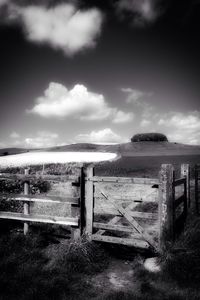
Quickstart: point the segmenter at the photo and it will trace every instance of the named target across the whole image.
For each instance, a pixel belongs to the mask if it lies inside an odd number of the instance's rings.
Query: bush
[[[144,141],[146,142],[150,141],[157,142],[166,142],[168,141],[167,137],[163,134],[159,133],[140,133],[142,134],[138,134],[134,135],[131,139],[131,142],[140,142]]]

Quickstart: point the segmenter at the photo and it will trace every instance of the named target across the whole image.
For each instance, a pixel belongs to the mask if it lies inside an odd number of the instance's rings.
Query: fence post
[[[170,164],[164,164],[161,166],[161,170],[159,176],[159,227],[160,225],[159,231],[160,235],[159,242],[159,247],[161,251],[166,246],[167,242],[169,242],[173,241],[174,235],[174,190],[173,186],[174,176],[174,169],[172,165]]]
[[[29,215],[30,213],[30,207],[29,202],[24,202],[24,215]],[[28,195],[29,193],[29,183],[26,181],[25,180],[24,187],[24,195]],[[26,235],[28,233],[29,229],[29,224],[26,222],[24,222],[24,235]],[[29,173],[29,169],[25,169],[25,175],[28,175]]]
[[[198,185],[199,177],[200,169],[200,165],[195,165],[195,202],[197,214],[199,214],[199,198],[198,200],[199,196],[199,189]]]
[[[82,210],[82,203],[83,199],[82,190],[82,166],[79,171],[79,178],[78,184],[74,184],[73,187],[73,195],[77,196],[78,193],[79,197],[79,204],[71,204],[71,217],[79,217],[79,223],[78,228],[76,227],[71,227],[71,237],[73,240],[77,240],[81,237],[82,231],[82,216],[81,218]]]
[[[85,187],[86,191],[85,204],[85,233],[90,237],[93,232],[93,224],[94,206],[94,184],[92,180],[90,180],[94,175],[94,169],[93,165],[89,165],[86,170],[86,173],[87,179]]]
[[[81,167],[80,182],[80,233],[82,236],[85,226],[86,222],[85,221],[85,168],[83,167]]]
[[[186,202],[189,208],[191,206],[190,191],[190,165],[188,164],[181,164],[181,176],[185,177],[186,179],[186,192],[187,202]],[[187,211],[187,208],[186,209]]]

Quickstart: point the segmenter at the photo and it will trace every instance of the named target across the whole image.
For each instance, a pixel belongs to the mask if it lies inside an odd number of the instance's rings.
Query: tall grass
[[[190,222],[184,232],[176,242],[172,245],[165,249],[162,254],[161,259],[163,263],[163,278],[167,277],[175,281],[179,285],[183,287],[191,286],[198,289],[200,280],[200,217],[193,216]]]
[[[69,241],[55,245],[51,244],[47,246],[43,237],[39,235],[25,237],[20,234],[11,234],[8,236],[5,235],[0,238],[0,299],[11,300],[30,300],[35,299],[40,300],[49,300],[54,299],[59,300],[70,299],[89,299],[90,283],[86,280],[87,274],[93,274],[103,269],[107,264],[107,258],[103,250],[99,247],[83,239],[73,243]]]

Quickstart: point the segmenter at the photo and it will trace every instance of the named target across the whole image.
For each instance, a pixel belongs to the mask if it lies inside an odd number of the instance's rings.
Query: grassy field
[[[141,177],[158,178],[158,174],[162,164],[173,164],[175,169],[180,171],[180,164],[185,163],[190,164],[192,172],[191,175],[194,176],[194,165],[198,163],[200,164],[200,155],[178,155],[174,156],[172,155],[168,156],[140,156],[134,157],[124,156],[117,161],[98,164],[96,168],[96,175],[117,176],[137,177]]]

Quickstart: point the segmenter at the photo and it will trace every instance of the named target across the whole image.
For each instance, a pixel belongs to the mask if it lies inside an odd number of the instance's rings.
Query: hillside
[[[200,146],[189,145],[176,143],[164,142],[131,142],[127,143],[111,145],[102,145],[96,144],[82,143],[72,144],[63,146],[59,146],[48,148],[34,149],[12,148],[8,148],[0,149],[0,156],[6,155],[15,154],[26,152],[38,151],[63,152],[67,151],[74,152],[72,151],[81,152],[113,152],[121,154],[123,156],[131,157],[138,156],[154,156],[189,155],[200,155]]]

